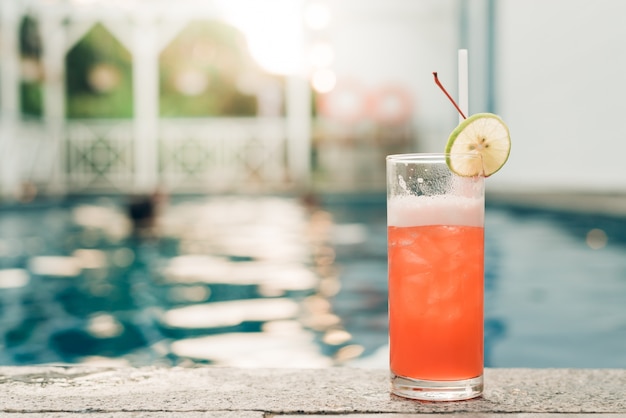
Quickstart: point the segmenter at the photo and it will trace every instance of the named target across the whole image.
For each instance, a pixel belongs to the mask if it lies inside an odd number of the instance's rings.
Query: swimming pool
[[[491,202],[487,201],[485,247],[485,283],[486,289],[485,312],[485,364],[491,367],[568,367],[581,368],[626,367],[626,217],[598,215]],[[385,284],[378,279],[385,274],[384,207],[372,200],[369,206],[365,203],[356,214],[348,205],[337,204],[338,230],[369,237],[361,242],[341,243],[341,237],[336,243],[338,264],[342,266],[344,287],[334,306],[349,324],[354,323],[354,331],[372,354],[359,359],[354,363],[362,366],[385,367],[387,359],[388,346],[376,346],[384,337],[387,331],[386,324],[371,312],[383,311],[386,297]],[[376,335],[372,335],[371,329],[377,329]],[[368,319],[367,327],[360,324]]]
[[[338,196],[320,196],[320,205],[307,207],[299,199],[271,196],[173,197],[158,218],[158,235],[133,235],[124,200],[118,197],[85,197],[0,208],[0,214],[0,364],[34,364],[56,362],[90,362],[132,365],[192,365],[196,363],[244,367],[327,367],[337,365],[387,367],[386,233],[384,195]],[[626,367],[626,218],[524,208],[513,205],[488,204],[486,220],[486,365],[493,367]]]

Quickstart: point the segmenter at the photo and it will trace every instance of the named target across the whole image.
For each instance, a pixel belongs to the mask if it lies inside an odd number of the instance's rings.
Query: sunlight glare
[[[313,74],[311,82],[314,90],[321,94],[328,93],[333,90],[336,84],[336,76],[334,72],[330,70],[326,69],[316,70]]]
[[[326,4],[319,2],[314,2],[309,4],[306,8],[305,13],[305,21],[307,25],[310,29],[317,30],[321,30],[327,27],[330,21],[331,16],[329,8]]]
[[[312,46],[309,55],[309,60],[311,65],[315,68],[325,68],[329,67],[332,63],[334,59],[334,51],[331,45],[327,43],[323,42],[318,42]]]
[[[302,42],[302,14],[300,2],[291,0],[266,0],[262,2],[246,0],[223,0],[219,2],[226,19],[243,31],[246,37],[252,57],[257,61],[259,65],[269,72],[282,75],[292,74],[301,68]]]

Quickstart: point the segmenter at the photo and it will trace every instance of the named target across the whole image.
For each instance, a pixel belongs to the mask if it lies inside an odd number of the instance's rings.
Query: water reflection
[[[384,196],[349,198],[326,197],[324,201],[266,197],[173,198],[151,225],[155,234],[138,236],[133,229],[122,200],[85,197],[68,203],[35,204],[0,210],[0,364],[26,364],[56,362],[81,362],[135,365],[192,365],[198,363],[217,365],[272,367],[312,367],[342,365],[387,368],[386,230]],[[511,207],[489,207],[487,216],[485,285],[486,291],[485,349],[486,365],[498,367],[621,367],[626,364],[626,317],[622,308],[626,293],[624,249],[626,230],[622,219],[515,209]]]
[[[299,306],[297,302],[291,299],[283,298],[269,298],[265,299],[254,299],[230,301],[191,305],[166,311],[160,319],[161,324],[166,327],[175,329],[199,330],[204,329],[208,331],[222,328],[239,326],[245,323],[263,323],[271,321],[292,319],[297,317],[299,310]]]
[[[25,286],[29,283],[30,279],[28,272],[24,269],[16,268],[6,269],[0,270],[0,289],[20,288]]]
[[[333,366],[333,362],[330,358],[321,356],[315,342],[315,335],[309,331],[295,327],[287,332],[228,333],[223,334],[175,341],[172,345],[172,352],[180,357],[192,359],[199,361],[205,360],[212,364],[236,367],[257,367],[261,364],[265,367],[292,367],[301,368]]]
[[[214,199],[188,198],[161,204],[157,216],[139,226],[122,199],[84,198],[71,202],[65,207],[55,204],[3,209],[0,228],[0,306],[4,314],[0,322],[5,341],[0,360],[1,364],[24,364],[60,361],[69,362],[115,362],[119,364],[194,364],[311,367],[337,364],[359,355],[362,351],[343,327],[341,318],[334,313],[329,300],[340,289],[330,239],[332,217],[314,204],[302,205],[297,199],[223,197]],[[40,229],[34,220],[41,220],[48,227]]]

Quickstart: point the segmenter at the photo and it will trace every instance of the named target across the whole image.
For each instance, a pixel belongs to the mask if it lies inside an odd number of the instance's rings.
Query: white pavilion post
[[[311,185],[311,144],[312,128],[311,89],[308,76],[308,64],[306,58],[309,40],[304,28],[300,28],[300,32],[295,35],[299,38],[300,49],[296,71],[288,76],[286,86],[287,150],[287,162],[289,172],[296,186],[308,189]],[[302,14],[305,2],[300,1],[299,6]]]
[[[300,186],[306,187],[310,186],[311,168],[310,154],[311,154],[311,94],[308,80],[300,74],[290,75],[287,81],[286,107],[287,125],[287,153],[288,169],[294,182]]]
[[[133,29],[133,41],[132,45],[133,63],[134,129],[134,144],[135,182],[134,187],[136,192],[153,192],[158,186],[158,133],[159,111],[159,63],[158,58],[159,52],[157,30],[155,20],[149,16],[138,14]]]
[[[2,54],[0,61],[0,192],[1,196],[11,196],[16,192],[20,182],[19,173],[19,145],[17,135],[20,107],[19,91],[20,83],[18,23],[19,19],[16,1],[0,1],[0,43],[0,50]]]
[[[68,48],[66,32],[63,22],[64,16],[56,12],[52,6],[49,12],[40,14],[42,33],[46,36],[42,36],[42,62],[45,76],[43,87],[43,113],[48,140],[53,141],[54,159],[50,184],[50,193],[55,194],[62,194],[66,192],[67,186],[66,182],[65,153],[65,120],[66,116],[65,101],[65,92],[66,88],[65,77],[65,56]]]

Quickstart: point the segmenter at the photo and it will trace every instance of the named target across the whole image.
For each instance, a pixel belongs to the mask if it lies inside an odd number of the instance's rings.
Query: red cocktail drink
[[[407,161],[405,156],[398,161],[388,159],[388,268],[389,302],[390,364],[392,376],[392,391],[399,395],[418,399],[445,400],[465,399],[478,396],[482,390],[483,358],[484,196],[484,177],[460,177],[448,171],[440,156],[412,155],[417,162]]]
[[[483,228],[472,226],[456,226],[432,225],[411,227],[388,227],[389,253],[389,330],[391,338],[390,355],[391,370],[397,375],[414,377],[426,380],[460,380],[478,377],[483,372],[483,265],[475,261],[483,257]]]

